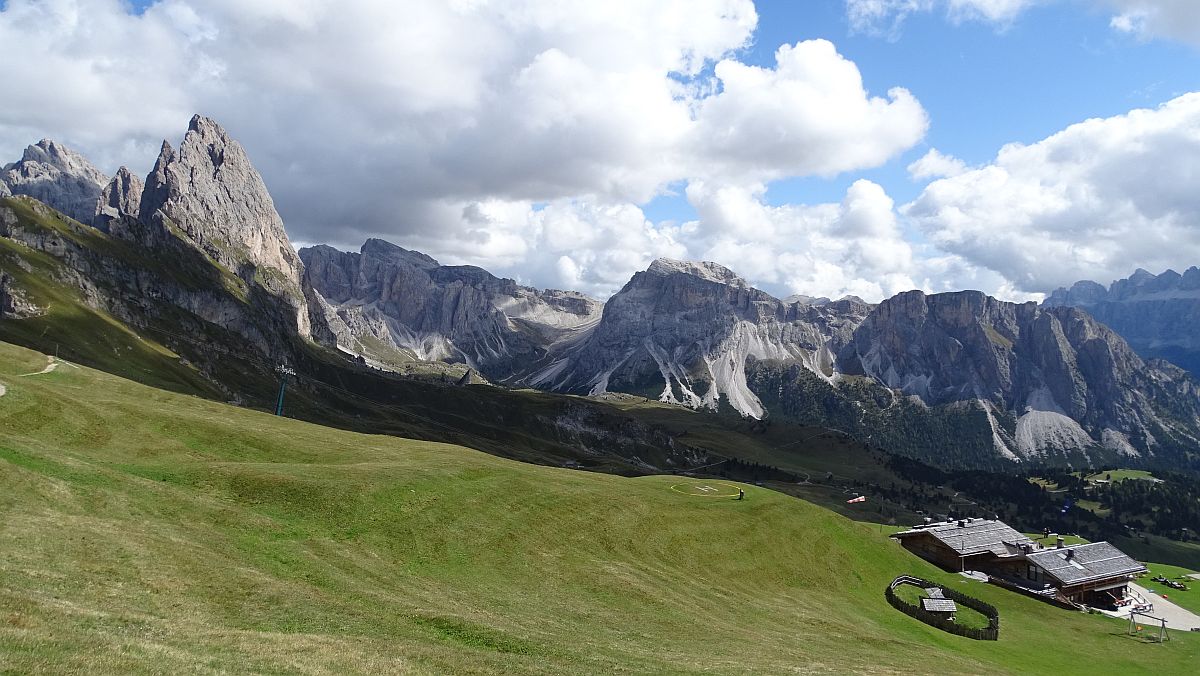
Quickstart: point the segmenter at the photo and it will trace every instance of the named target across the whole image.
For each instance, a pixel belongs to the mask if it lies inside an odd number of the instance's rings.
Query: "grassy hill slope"
[[[339,431],[150,388],[95,371],[70,367],[29,377],[47,364],[42,354],[0,343],[0,508],[0,671],[245,672],[410,671],[420,673],[800,672],[1083,673],[1094,671],[1184,673],[1200,658],[1200,637],[1179,634],[1167,645],[1145,645],[1124,635],[1122,622],[1068,612],[940,572],[901,550],[876,529],[779,493],[748,486],[746,502],[691,497],[669,490],[680,478],[628,478],[527,465],[448,445]],[[993,644],[941,633],[891,609],[881,591],[900,572],[937,579],[991,602],[1002,612],[1002,639]]]

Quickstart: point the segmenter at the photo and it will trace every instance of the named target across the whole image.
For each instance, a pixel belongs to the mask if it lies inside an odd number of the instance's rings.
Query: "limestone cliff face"
[[[1169,270],[1157,276],[1141,269],[1129,278],[1115,282],[1108,288],[1091,281],[1078,282],[1069,289],[1059,288],[1043,303],[1047,307],[1073,306],[1081,308],[1122,336],[1139,355],[1146,359],[1159,358],[1168,360],[1200,377],[1200,269],[1192,266],[1182,274]]]
[[[358,253],[345,253],[324,245],[301,250],[300,254],[305,264],[306,280],[334,307],[339,323],[338,343],[345,349],[381,362],[412,360],[463,362],[492,378],[508,378],[519,372],[523,365],[541,359],[551,344],[597,320],[601,303],[582,295],[569,292],[535,290],[470,266],[443,266],[428,256],[398,247],[382,240],[368,240]]]
[[[587,336],[551,353],[551,360],[526,378],[532,384],[554,390],[596,394],[612,391],[632,392],[690,406],[714,409],[728,406],[748,416],[761,417],[767,412],[746,382],[746,367],[751,360],[769,360],[800,363],[827,377],[833,375],[833,349],[869,309],[865,304],[852,301],[823,304],[785,303],[755,288],[728,269],[714,263],[694,263],[659,258],[645,272],[640,272],[606,304],[601,322]]]
[[[1181,433],[1190,437],[1200,432],[1200,402],[1194,384],[1139,358],[1120,336],[1084,312],[1070,307],[1040,308],[1035,303],[1005,303],[975,291],[929,295],[914,290],[883,301],[856,330],[838,358],[840,372],[868,377],[905,395],[916,396],[929,407],[974,401],[982,405],[996,431],[997,450],[1007,455],[1029,457],[1049,451],[1096,447],[1131,455],[1154,452],[1157,435],[1182,423]],[[1006,414],[1016,417],[1016,429],[1001,430],[993,417]],[[1184,404],[1183,416],[1162,416],[1159,411]]]
[[[108,178],[81,155],[61,144],[51,140],[43,140],[26,148],[20,161],[6,166],[0,172],[0,196],[21,195],[32,197],[83,223],[91,223],[97,200]]]
[[[288,239],[281,219],[260,175],[253,166],[241,145],[213,120],[199,115],[193,117],[177,152],[165,140],[153,169],[147,178],[139,203],[139,221],[176,228],[204,253],[245,280],[254,282],[291,305],[296,317],[297,331],[304,336],[311,336],[312,328],[307,297],[301,285],[303,266]]]
[[[839,425],[869,435],[880,425],[912,424],[936,439],[949,418],[961,418],[989,453],[1013,459],[1044,456],[1146,455],[1200,444],[1200,390],[1176,369],[1142,361],[1118,335],[1080,310],[1003,302],[975,291],[929,295],[912,290],[870,307],[857,299],[781,301],[753,287],[722,266],[661,260],[639,273],[606,304],[601,321],[586,333],[554,347],[523,381],[547,389],[579,393],[630,392],[698,408],[729,407],[751,418],[804,410],[816,416],[805,421]],[[824,419],[817,409],[840,412]]]
[[[147,181],[143,182],[123,167],[109,181],[83,158],[53,142],[45,141],[27,149],[23,160],[5,169],[5,183],[17,185],[17,201],[4,211],[12,222],[20,212],[27,214],[25,227],[8,224],[10,237],[61,260],[92,306],[120,315],[140,312],[146,296],[184,310],[199,319],[239,334],[266,355],[288,350],[294,337],[308,338],[332,345],[335,340],[325,321],[318,292],[302,284],[302,264],[292,248],[266,187],[241,146],[212,120],[195,115],[177,152],[166,141]],[[124,243],[133,257],[161,262],[171,274],[154,277],[129,266],[128,259],[106,258],[101,251],[82,246],[83,241],[99,241],[92,228]],[[68,224],[59,227],[79,228],[78,237],[61,237],[43,226],[55,220],[48,207],[73,216],[87,226]]]
[[[126,167],[122,166],[113,178],[102,191],[96,204],[92,224],[99,229],[109,231],[114,223],[123,219],[139,217],[141,196],[144,189],[144,182],[138,177],[132,174]]]
[[[213,120],[197,115],[192,120],[177,153],[164,141],[160,155],[147,181],[139,207],[141,221],[150,222],[160,215],[170,219],[207,253],[228,268],[237,271],[246,265],[276,269],[288,281],[298,283],[302,267],[299,258],[289,243],[284,227],[261,176],[254,168],[241,145]]]

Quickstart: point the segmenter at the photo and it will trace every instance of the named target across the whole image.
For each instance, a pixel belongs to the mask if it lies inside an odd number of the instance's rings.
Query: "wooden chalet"
[[[978,570],[986,572],[986,568],[996,561],[1021,556],[1024,545],[1035,545],[1031,539],[999,521],[979,519],[965,519],[930,524],[893,534],[906,549],[946,569],[955,571]]]
[[[1025,554],[1022,566],[1011,572],[1023,576],[1025,580],[1034,584],[1048,584],[1069,601],[1092,606],[1110,606],[1126,596],[1128,583],[1138,575],[1147,571],[1145,567],[1106,541],[1059,548],[1037,549]]]
[[[893,535],[906,549],[948,570],[955,571],[971,570],[984,572],[1003,585],[1062,603],[1110,606],[1126,596],[1128,583],[1137,575],[1146,572],[1145,567],[1109,543],[1103,542],[1069,546],[1046,548],[1000,521],[980,519],[963,519],[919,526]]]

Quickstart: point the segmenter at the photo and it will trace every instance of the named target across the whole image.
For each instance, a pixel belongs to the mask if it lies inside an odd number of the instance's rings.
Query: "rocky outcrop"
[[[380,365],[413,360],[460,362],[475,368],[490,379],[510,378],[528,364],[542,359],[551,345],[597,321],[601,303],[575,292],[534,290],[472,266],[443,266],[429,256],[371,238],[355,253],[342,252],[327,246],[308,247],[299,253],[305,265],[305,280],[325,298],[335,311],[339,345]]]
[[[282,221],[260,175],[253,166],[241,145],[213,120],[196,114],[177,152],[164,140],[158,159],[146,181],[139,205],[139,219],[143,223],[175,228],[206,255],[247,281],[253,282],[292,306],[296,319],[297,332],[306,337],[313,333],[307,297],[301,285],[303,266],[288,240]]]
[[[15,278],[0,269],[0,320],[9,319],[22,319],[43,314],[44,310],[30,301],[27,294],[17,284]]]
[[[1139,268],[1130,278],[1116,281],[1108,288],[1091,281],[1078,282],[1068,289],[1061,288],[1052,293],[1043,304],[1047,307],[1075,306],[1081,308],[1122,336],[1139,355],[1148,359],[1166,359],[1200,377],[1200,269],[1192,266],[1182,274],[1169,270],[1157,276]]]
[[[91,223],[99,229],[108,232],[112,224],[123,219],[135,219],[140,217],[140,203],[145,184],[140,178],[132,174],[126,167],[122,166],[114,177],[102,191],[95,207],[95,213]]]
[[[645,271],[639,273],[605,305],[602,321],[588,335],[552,352],[548,363],[526,377],[528,383],[549,389],[598,395],[612,390],[656,397],[662,401],[712,409],[728,406],[746,416],[761,417],[767,412],[747,383],[746,366],[752,359],[800,363],[826,378],[834,375],[833,355],[870,308],[861,302],[843,301],[814,305],[801,302],[785,303],[751,286],[733,272],[715,263],[692,263],[659,258]]]
[[[872,307],[852,298],[831,302],[798,297],[787,303],[756,289],[722,266],[659,260],[634,278],[606,304],[601,321],[592,329],[552,350],[523,381],[546,389],[597,395],[609,391],[628,392],[697,408],[729,408],[745,416],[792,415],[812,424],[834,424],[870,436],[883,428],[906,428],[927,444],[979,444],[975,452],[1016,459],[1052,455],[1057,458],[1151,454],[1200,442],[1200,392],[1180,373],[1141,360],[1119,336],[1082,311],[1070,308],[1042,309],[1034,303],[1008,304],[975,291],[930,295],[915,291],[903,293]]]
[[[929,295],[912,290],[882,302],[856,331],[837,359],[841,373],[868,377],[903,395],[915,396],[928,406],[944,406],[973,401],[982,406],[995,430],[997,450],[1012,457],[1031,457],[1051,451],[1070,451],[1095,447],[1130,456],[1154,451],[1156,436],[1182,422],[1184,435],[1196,435],[1200,403],[1192,384],[1139,358],[1122,338],[1083,311],[1070,307],[1040,308],[1034,303],[1008,304],[975,291]],[[1012,415],[1016,428],[1006,430],[993,419],[998,415]],[[1185,415],[1164,417],[1159,412],[1183,403]]]
[[[0,197],[5,193],[30,196],[83,223],[91,223],[97,200],[108,178],[81,155],[57,142],[45,139],[26,148],[20,161],[6,166],[0,172],[0,183],[7,187],[0,189]]]
[[[164,216],[183,230],[190,239],[221,264],[237,272],[247,265],[259,268],[272,268],[289,281],[298,283],[302,266],[288,239],[282,222],[260,175],[254,168],[241,145],[211,119],[197,115],[192,120],[177,153],[166,141],[146,183],[139,207],[140,219],[147,223]]]

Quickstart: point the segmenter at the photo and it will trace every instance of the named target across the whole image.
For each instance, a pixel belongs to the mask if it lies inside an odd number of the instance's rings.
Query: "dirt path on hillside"
[[[63,361],[51,356],[47,356],[48,363],[41,371],[25,374],[21,374],[21,377],[24,377],[47,374],[56,370],[60,365],[69,366],[73,368],[78,368],[77,366],[69,362]]]
[[[40,371],[23,374],[19,377],[25,377],[46,374],[55,371],[58,366],[57,360],[53,357],[47,356],[47,365]]]

